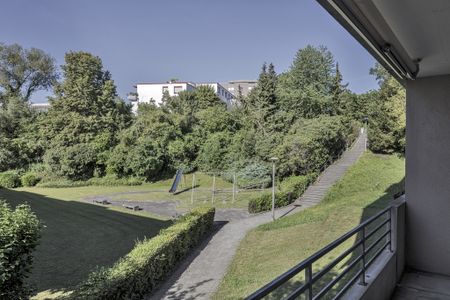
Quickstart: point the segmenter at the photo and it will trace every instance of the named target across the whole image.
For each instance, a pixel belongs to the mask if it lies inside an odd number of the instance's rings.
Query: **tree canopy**
[[[0,171],[37,169],[50,180],[57,178],[80,180],[104,176],[126,177],[135,176],[152,181],[171,176],[179,168],[189,171],[197,170],[219,172],[234,172],[246,178],[266,178],[270,172],[268,159],[273,156],[279,157],[280,176],[305,175],[319,171],[342,151],[356,135],[363,119],[369,119],[369,140],[372,151],[388,153],[404,151],[405,116],[404,111],[405,96],[403,88],[378,65],[371,71],[379,80],[380,88],[358,96],[349,90],[340,69],[331,52],[324,46],[315,47],[310,45],[298,51],[290,67],[284,72],[278,75],[272,63],[263,63],[256,87],[245,97],[239,90],[235,105],[228,107],[209,86],[199,86],[194,90],[181,92],[173,97],[165,92],[161,106],[152,103],[139,105],[137,115],[131,114],[131,106],[117,97],[116,87],[109,71],[105,69],[100,58],[87,52],[67,52],[62,70],[62,80],[58,81],[54,71],[53,59],[40,50],[34,49],[28,50],[16,45],[8,47],[2,45],[3,57],[0,61],[2,104],[0,108]],[[54,92],[49,113],[37,113],[31,110],[26,100],[28,93],[53,86]],[[28,67],[29,53],[37,53],[46,68]],[[11,59],[6,53],[17,53],[17,62]],[[42,78],[42,80],[28,82],[26,78]]]

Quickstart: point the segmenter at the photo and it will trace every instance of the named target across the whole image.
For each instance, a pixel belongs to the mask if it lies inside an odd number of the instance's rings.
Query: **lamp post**
[[[367,144],[368,128],[368,118],[369,117],[365,116],[363,118],[363,124],[365,125],[364,128],[365,134],[364,147],[364,151],[368,150],[367,149]]]
[[[277,157],[273,157],[269,160],[272,161],[272,219],[275,220],[275,169],[276,171],[275,164],[277,160],[278,162],[278,158]]]

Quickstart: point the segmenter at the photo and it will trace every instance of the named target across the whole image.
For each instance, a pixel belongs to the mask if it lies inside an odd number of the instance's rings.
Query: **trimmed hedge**
[[[117,186],[121,185],[132,186],[142,185],[145,179],[138,177],[118,178],[111,176],[105,176],[107,177],[96,178],[92,178],[86,181],[73,181],[66,179],[60,179],[47,181],[43,181],[37,184],[38,187],[55,188],[77,187],[86,186]]]
[[[20,178],[18,174],[18,173],[12,171],[8,171],[6,172],[0,173],[0,187],[7,188],[15,188],[20,186],[21,185]]]
[[[249,213],[257,213],[271,210],[272,204],[272,193],[265,193],[257,197],[250,199],[248,205],[248,209]],[[282,207],[288,205],[293,202],[297,198],[294,198],[291,192],[276,192],[275,197],[275,207]]]
[[[211,230],[213,224],[215,208],[196,208],[188,214],[179,219],[176,223],[168,228],[162,230],[158,235],[151,239],[139,241],[131,252],[122,258],[109,268],[104,268],[92,273],[87,280],[78,286],[70,296],[71,299],[141,299],[146,294],[152,291],[158,283],[162,281],[186,255],[190,249],[197,245],[205,234]]]
[[[281,191],[275,193],[275,208],[286,206],[293,202],[304,193],[309,185],[316,179],[317,175],[314,173],[302,176],[292,176],[287,178],[282,182],[280,187]],[[249,213],[257,213],[271,210],[272,206],[272,193],[265,193],[252,199],[251,198],[248,204],[248,209]]]
[[[96,178],[92,178],[88,180],[89,185],[108,186],[124,185],[131,186],[135,186],[140,185],[144,182],[144,178],[138,177],[134,177],[118,178],[114,176],[104,176],[106,177]]]
[[[280,190],[286,192],[291,192],[293,197],[297,198],[301,196],[306,190],[310,184],[314,182],[317,177],[317,173],[310,173],[312,174],[297,176],[291,176],[286,178],[281,182],[280,186]]]
[[[30,172],[25,174],[20,178],[22,186],[27,187],[31,187],[36,185],[41,179],[37,174],[33,173]]]

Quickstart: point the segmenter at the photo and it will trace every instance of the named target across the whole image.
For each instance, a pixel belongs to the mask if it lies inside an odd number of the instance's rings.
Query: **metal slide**
[[[177,189],[179,183],[181,179],[183,174],[183,170],[182,169],[178,169],[176,173],[174,181],[169,191],[169,193],[174,193]]]

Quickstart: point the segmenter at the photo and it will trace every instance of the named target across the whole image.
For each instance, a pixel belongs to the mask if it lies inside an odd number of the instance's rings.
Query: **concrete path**
[[[145,299],[209,299],[217,289],[241,241],[248,231],[272,220],[271,213],[263,213],[258,215],[248,216],[228,222],[219,222],[217,231],[186,259],[170,278],[154,293]],[[323,198],[327,191],[364,152],[366,134],[361,134],[351,149],[345,152],[342,158],[327,168],[317,182],[308,188],[304,195],[293,204],[275,211],[277,217],[295,213],[317,204]],[[223,214],[219,210],[218,218],[227,219]],[[242,212],[234,212],[241,217]]]

